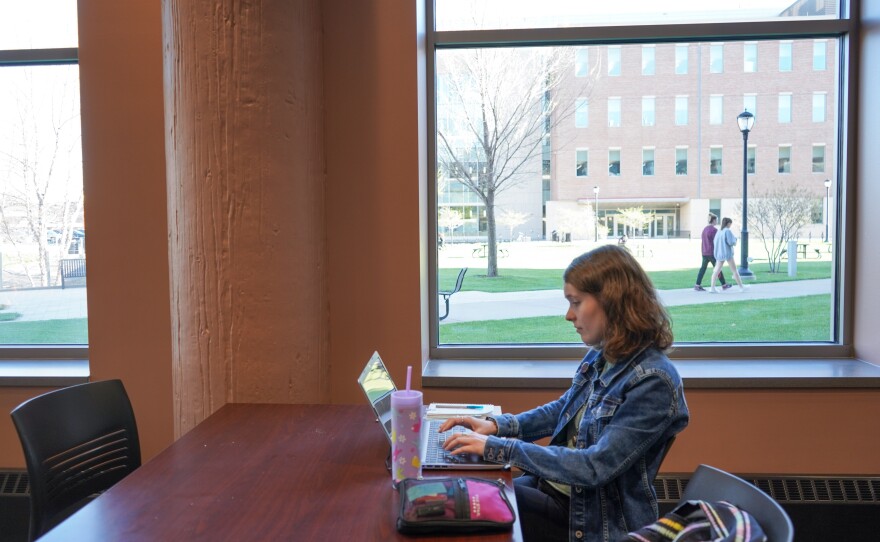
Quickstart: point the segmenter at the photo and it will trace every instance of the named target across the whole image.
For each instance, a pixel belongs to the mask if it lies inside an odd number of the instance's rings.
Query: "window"
[[[710,167],[709,169],[710,175],[722,175],[722,147],[710,147]]]
[[[688,44],[675,44],[675,74],[688,74]]]
[[[825,173],[825,144],[814,144],[812,148],[812,173]]]
[[[743,110],[751,113],[757,117],[757,95],[753,94],[745,94],[743,98]]]
[[[580,47],[575,50],[575,77],[586,77],[590,74],[589,59],[589,49],[585,47]]]
[[[753,42],[747,42],[743,44],[743,52],[744,58],[743,71],[747,73],[757,72],[757,43]]]
[[[709,48],[710,73],[723,73],[723,44],[711,44]]]
[[[812,98],[812,122],[817,123],[825,122],[826,96],[826,92],[814,92]]]
[[[642,48],[642,66],[641,71],[642,75],[655,75],[655,47],[652,45],[644,45]]]
[[[688,125],[688,96],[676,96],[675,101],[675,124],[681,126]]]
[[[588,176],[589,167],[589,153],[588,149],[576,149],[576,176],[580,177],[584,177]]]
[[[57,3],[47,10],[44,2],[16,2],[4,7],[4,15],[0,22],[0,248],[0,287],[3,293],[0,310],[0,358],[43,360],[88,357],[88,344],[85,261],[87,245],[83,211],[83,189],[76,1]]]
[[[700,231],[706,210],[735,217],[742,192],[743,163],[749,179],[749,213],[757,213],[770,191],[790,187],[807,191],[811,201],[825,195],[821,180],[834,177],[835,189],[847,194],[847,168],[836,171],[853,139],[842,136],[841,127],[851,126],[855,114],[840,84],[850,84],[856,57],[840,54],[840,45],[853,38],[853,24],[823,13],[804,21],[799,13],[816,9],[812,2],[797,5],[798,16],[774,14],[759,27],[736,20],[717,25],[713,13],[670,27],[653,21],[617,19],[607,28],[594,21],[602,18],[593,5],[589,20],[570,16],[559,29],[522,28],[536,19],[519,17],[501,31],[478,28],[466,34],[441,29],[432,33],[433,54],[428,54],[428,89],[438,89],[435,101],[429,103],[429,146],[436,161],[429,169],[429,227],[444,236],[444,248],[427,253],[436,266],[428,274],[432,291],[451,289],[460,267],[471,267],[465,286],[478,292],[501,282],[485,276],[491,271],[532,291],[554,289],[567,263],[530,252],[538,243],[504,245],[509,254],[493,259],[472,250],[487,242],[489,217],[496,221],[499,240],[521,232],[536,242],[552,239],[553,232],[569,233],[572,245],[595,242],[597,216],[591,214],[594,186],[600,186],[599,243],[626,234],[653,251],[652,262],[693,272],[691,264],[677,261],[674,249],[654,240],[675,231]],[[447,359],[531,359],[576,357],[565,348],[583,349],[560,314],[536,316],[523,304],[511,303],[508,319],[492,320],[466,312],[463,297],[444,321],[432,320],[429,326],[431,357]],[[783,349],[793,344],[834,348],[847,327],[838,290],[848,262],[836,260],[844,251],[833,250],[808,262],[822,267],[823,294],[797,304],[810,318],[797,324],[775,322],[772,336],[742,316],[733,300],[723,317],[733,316],[737,334],[687,327],[686,307],[670,306],[678,349],[709,352],[708,357],[739,356],[738,343],[770,343]],[[481,79],[467,75],[478,73],[505,93],[496,100],[499,122],[484,132],[501,134],[501,126],[516,127],[518,133],[540,135],[516,147],[520,155],[504,155],[500,147],[488,148],[481,137]],[[770,261],[759,231],[750,227],[749,255],[759,278],[770,277]],[[525,6],[538,11],[543,4],[506,2],[501,9],[482,1],[473,3],[485,9],[485,24],[494,24]],[[743,143],[734,119],[744,108],[759,116],[743,158]],[[780,73],[773,61],[783,41],[799,56],[789,72]],[[825,92],[825,123],[809,123],[807,113],[814,92]],[[806,162],[820,143],[824,143],[825,173],[811,173]],[[820,39],[825,43],[826,70],[814,71],[809,56]],[[578,98],[589,99],[590,128],[577,128]],[[777,312],[776,300],[747,300],[759,315]],[[768,164],[786,146],[789,174],[781,174]],[[454,150],[468,171],[442,167]],[[486,193],[484,187],[501,178],[512,180],[495,193]],[[491,164],[522,163],[517,171],[492,171]],[[481,18],[468,16],[460,1],[458,19],[463,26]],[[650,219],[644,224],[629,222],[638,206]],[[773,109],[782,97],[783,124],[773,123]],[[510,104],[522,115],[514,123],[502,108]],[[831,220],[843,219],[846,203],[842,199]],[[651,64],[648,49],[653,49],[654,75],[640,75]],[[588,161],[601,153],[599,177]],[[443,207],[460,212],[460,220],[444,211],[442,224],[438,215]],[[453,0],[427,0],[434,11]],[[758,78],[742,73],[754,59]],[[515,215],[526,217],[521,225],[503,225]],[[799,235],[806,239],[820,237],[808,226]],[[844,236],[848,230],[831,225],[832,236]],[[537,324],[524,325],[525,318],[544,318]],[[724,76],[724,52],[731,52]],[[766,164],[757,172],[758,153]],[[487,61],[477,66],[466,63],[476,59]],[[696,169],[689,168],[691,148]],[[786,275],[783,257],[779,273]],[[553,17],[548,11],[540,24]]]
[[[584,128],[588,127],[589,120],[588,109],[588,98],[577,98],[575,101],[575,126],[578,128]]]
[[[791,107],[792,97],[791,93],[783,93],[778,96],[778,123],[790,123],[792,118],[791,115]]]
[[[778,152],[778,173],[782,174],[786,174],[791,173],[791,145],[780,145]]]
[[[654,176],[654,148],[643,148],[642,153],[642,172],[643,176]]]
[[[642,126],[654,126],[655,122],[655,98],[652,96],[642,98]]]
[[[723,96],[719,95],[712,95],[710,98],[709,123],[715,125],[723,124]]]
[[[608,127],[621,127],[621,98],[617,97],[608,98]]]
[[[620,149],[609,149],[608,156],[609,168],[608,166],[609,176],[620,176],[621,168],[621,162]]]
[[[788,72],[792,71],[792,42],[780,42],[779,47],[779,72]]]
[[[685,147],[680,147],[676,149],[675,175],[680,176],[684,176],[688,174],[688,149]]]
[[[621,49],[617,46],[609,46],[607,50],[607,58],[608,70],[607,74],[610,76],[621,76]]]
[[[826,68],[826,40],[816,40],[813,44],[813,71],[824,71]]]

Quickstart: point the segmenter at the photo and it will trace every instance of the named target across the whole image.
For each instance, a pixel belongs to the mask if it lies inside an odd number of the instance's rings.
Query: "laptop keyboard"
[[[443,444],[448,437],[455,433],[467,433],[471,431],[463,426],[456,426],[442,434],[439,430],[442,420],[430,420],[431,425],[430,430],[425,458],[426,464],[451,464],[471,462],[458,457],[443,449]]]

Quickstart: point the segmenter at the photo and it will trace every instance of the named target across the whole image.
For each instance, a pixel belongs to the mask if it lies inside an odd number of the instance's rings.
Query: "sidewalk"
[[[63,289],[58,288],[8,290],[0,290],[0,304],[7,306],[1,312],[15,312],[21,315],[15,322],[60,319],[87,318],[86,287],[73,287]]]
[[[447,323],[543,316],[563,316],[569,307],[560,289],[535,291],[495,293],[461,291],[451,297],[449,315],[442,323]],[[713,295],[710,291],[700,292],[689,288],[659,291],[662,302],[667,306],[674,306],[761,299],[771,299],[833,293],[832,279],[818,279],[749,285],[744,293],[737,286]]]

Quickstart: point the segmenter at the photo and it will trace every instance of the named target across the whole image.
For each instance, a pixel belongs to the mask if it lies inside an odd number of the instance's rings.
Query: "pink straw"
[[[407,368],[406,387],[406,391],[410,391],[411,382],[412,366],[408,366]]]

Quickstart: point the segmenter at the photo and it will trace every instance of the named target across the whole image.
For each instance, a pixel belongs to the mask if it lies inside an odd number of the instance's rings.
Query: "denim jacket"
[[[569,541],[616,541],[625,537],[626,533],[653,522],[658,518],[658,506],[653,485],[667,441],[686,427],[689,417],[680,377],[669,359],[657,349],[648,348],[610,367],[602,374],[605,362],[598,350],[588,352],[575,374],[572,385],[558,400],[517,415],[505,414],[497,418],[498,434],[487,438],[484,459],[510,465],[551,481],[571,485],[569,516]],[[587,407],[577,431],[575,449],[566,448],[566,425],[586,402]],[[548,446],[533,444],[536,440],[549,436],[553,438]]]

